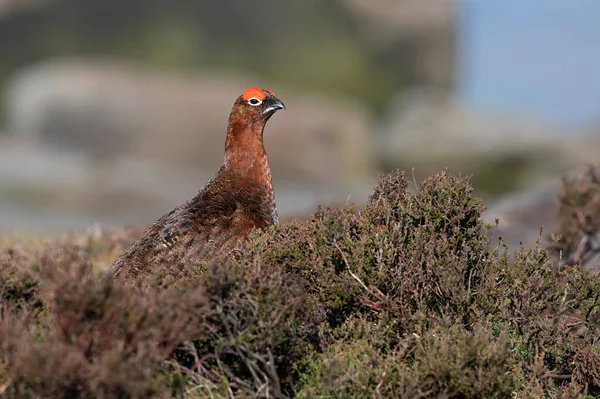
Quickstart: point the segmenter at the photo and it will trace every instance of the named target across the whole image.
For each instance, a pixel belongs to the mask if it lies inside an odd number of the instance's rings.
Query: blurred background
[[[488,204],[487,220],[501,219],[500,229],[511,244],[536,238],[541,225],[552,226],[560,177],[595,162],[600,146],[600,4],[595,0],[505,0],[499,3],[485,0],[306,0],[294,2],[271,0],[238,1],[98,0],[0,0],[0,233],[52,235],[85,229],[97,223],[103,226],[140,226],[149,224],[194,194],[221,166],[226,123],[233,102],[248,85],[273,89],[289,108],[270,120],[265,132],[265,144],[271,163],[280,218],[307,217],[317,204],[341,205],[349,201],[362,205],[376,183],[378,173],[404,167],[417,181],[442,169],[473,176],[474,189]]]

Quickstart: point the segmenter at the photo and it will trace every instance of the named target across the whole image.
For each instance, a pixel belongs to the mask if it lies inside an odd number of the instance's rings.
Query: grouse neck
[[[244,125],[241,129],[238,125],[230,123],[228,129],[225,147],[224,168],[226,172],[255,182],[261,190],[263,194],[263,205],[270,218],[269,222],[273,224],[278,224],[278,214],[273,190],[271,172],[267,156],[264,148],[263,137],[264,122]]]
[[[271,185],[271,174],[267,156],[264,148],[263,139],[263,133],[264,125],[260,124],[251,124],[242,128],[236,128],[236,126],[231,124],[228,128],[227,137],[225,145],[225,154],[224,163],[225,169],[243,177],[249,178],[263,184]]]

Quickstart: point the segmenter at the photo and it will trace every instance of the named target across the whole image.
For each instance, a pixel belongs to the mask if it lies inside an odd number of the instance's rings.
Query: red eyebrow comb
[[[267,90],[263,91],[262,89],[255,87],[251,87],[247,89],[246,89],[242,96],[243,100],[248,100],[251,98],[257,98],[261,101],[265,99],[265,91],[272,95],[273,95],[273,91]]]

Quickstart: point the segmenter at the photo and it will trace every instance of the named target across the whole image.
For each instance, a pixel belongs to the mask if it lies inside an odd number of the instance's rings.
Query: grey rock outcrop
[[[103,62],[73,60],[41,64],[22,71],[10,83],[7,97],[9,130],[21,136],[60,147],[82,151],[97,158],[113,158],[117,156],[136,156],[154,159],[170,164],[213,170],[220,164],[223,155],[224,133],[231,104],[247,86],[261,84],[256,79],[222,75],[188,75],[172,74],[137,66]],[[369,134],[372,129],[370,115],[363,107],[346,99],[329,97],[314,93],[302,93],[272,87],[288,106],[285,117],[274,118],[265,132],[265,142],[274,174],[292,181],[296,179],[313,183],[348,182],[371,174]]]
[[[587,174],[587,170],[579,167],[563,175],[555,177],[554,181],[548,184],[510,194],[492,203],[483,215],[484,221],[493,225],[498,221],[498,225],[493,234],[494,238],[500,239],[513,250],[517,249],[522,245],[527,248],[533,248],[536,244],[554,246],[550,239],[551,235],[558,237],[561,235],[561,217],[559,213],[559,200],[563,187],[563,176],[570,180],[575,178],[580,179]],[[581,229],[582,237],[576,251],[571,248],[567,253],[559,254],[555,249],[552,253],[552,259],[557,263],[570,265],[579,260],[585,268],[597,268],[600,263],[600,231]],[[596,167],[596,173],[600,173],[600,169]]]
[[[411,71],[414,75],[414,81],[420,84],[436,86],[442,88],[453,88],[455,84],[455,74],[459,2],[455,0],[368,0],[345,0],[341,1],[355,16],[364,35],[371,44],[383,50],[387,54],[396,54],[399,63],[412,65]]]
[[[0,196],[5,197],[0,207],[1,230],[8,231],[18,227],[61,229],[68,225],[81,228],[90,225],[92,220],[105,224],[140,225],[150,222],[188,198],[212,176],[222,163],[227,119],[233,102],[247,86],[265,84],[255,79],[234,75],[182,75],[106,61],[67,60],[41,64],[22,71],[10,83],[7,97],[9,128],[0,138],[0,167],[6,166],[4,173],[0,172]],[[285,103],[288,109],[270,121],[265,133],[265,144],[271,163],[280,219],[309,214],[317,204],[345,203],[348,199],[361,205],[376,182],[376,175],[372,166],[369,135],[372,130],[370,114],[361,106],[346,99],[270,86]]]
[[[414,166],[420,177],[430,174],[448,166],[453,173],[472,174],[483,191],[495,184],[500,185],[495,192],[504,192],[542,186],[555,180],[556,176],[595,160],[600,149],[600,140],[577,131],[569,134],[536,121],[498,115],[488,115],[476,112],[445,91],[432,89],[415,89],[400,96],[391,104],[380,129],[376,148],[377,158],[386,168],[399,167],[410,169]],[[501,174],[506,182],[496,181]]]

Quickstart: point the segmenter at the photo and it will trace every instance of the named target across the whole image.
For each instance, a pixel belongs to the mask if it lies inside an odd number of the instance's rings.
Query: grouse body
[[[254,88],[248,88],[235,102],[230,114],[226,137],[224,162],[214,177],[207,182],[193,197],[156,221],[144,234],[121,254],[110,267],[108,273],[114,278],[130,280],[162,267],[184,269],[201,260],[209,259],[223,246],[245,236],[252,228],[262,228],[278,223],[278,218],[269,163],[263,144],[263,130],[268,119],[277,111],[286,107],[271,91]]]

